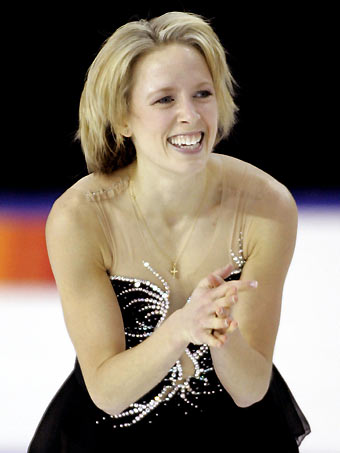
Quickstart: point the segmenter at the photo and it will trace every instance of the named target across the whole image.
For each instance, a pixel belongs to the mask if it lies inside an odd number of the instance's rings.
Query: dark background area
[[[335,104],[336,79],[334,72],[337,61],[335,14],[326,3],[307,4],[280,2],[232,2],[207,2],[204,6],[192,1],[175,1],[168,2],[147,2],[138,6],[106,2],[88,3],[86,7],[73,5],[65,6],[51,2],[43,6],[13,6],[2,13],[4,30],[2,63],[4,108],[2,164],[0,189],[3,193],[14,192],[18,194],[40,192],[61,193],[87,172],[79,143],[73,142],[78,120],[78,105],[86,72],[105,39],[119,26],[130,20],[153,17],[172,10],[189,11],[201,14],[210,20],[228,53],[228,63],[238,84],[236,101],[240,109],[238,122],[228,139],[218,146],[217,152],[228,154],[249,162],[268,172],[292,190],[303,190],[309,193],[331,191],[340,193],[340,184],[338,159],[339,147],[335,136],[338,113]]]

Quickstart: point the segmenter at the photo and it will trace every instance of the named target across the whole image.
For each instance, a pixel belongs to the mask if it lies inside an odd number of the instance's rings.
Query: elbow
[[[242,408],[246,408],[251,406],[259,402],[264,398],[267,393],[269,387],[269,383],[265,383],[267,384],[263,386],[260,387],[262,388],[253,389],[253,391],[247,392],[245,392],[239,395],[231,395],[232,398],[234,402],[238,407]]]
[[[102,411],[107,414],[111,416],[115,416],[119,414],[125,410],[127,406],[126,405],[122,405],[119,401],[114,402],[103,395],[98,395],[93,396],[90,394],[91,399],[95,406]]]
[[[246,408],[252,406],[257,401],[252,401],[249,399],[243,399],[233,398],[233,400],[237,407],[242,408]]]
[[[122,392],[119,392],[117,388],[108,391],[101,386],[97,385],[93,386],[87,386],[88,393],[94,405],[99,409],[108,415],[115,416],[121,413],[129,405],[125,403],[121,397],[117,397],[117,395],[121,395]]]
[[[239,398],[234,397],[233,400],[236,405],[240,408],[246,408],[251,406],[261,401],[265,395],[264,393],[264,395],[255,397],[237,397]]]
[[[126,401],[123,393],[121,389],[115,388],[111,388],[109,391],[97,385],[96,388],[88,389],[89,396],[96,407],[105,413],[111,416],[115,416],[118,415],[126,409],[130,405]]]
[[[129,405],[126,400],[126,395],[119,380],[112,379],[108,379],[104,369],[101,365],[97,370],[91,377],[92,378],[85,379],[85,384],[89,395],[93,403],[98,409],[111,416],[116,416],[126,409]]]

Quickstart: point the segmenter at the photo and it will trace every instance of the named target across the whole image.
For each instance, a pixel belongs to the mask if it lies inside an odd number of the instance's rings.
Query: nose
[[[194,99],[185,97],[184,96],[179,100],[178,105],[178,121],[181,123],[185,123],[189,124],[194,122],[195,121],[200,118],[200,115],[194,101]]]

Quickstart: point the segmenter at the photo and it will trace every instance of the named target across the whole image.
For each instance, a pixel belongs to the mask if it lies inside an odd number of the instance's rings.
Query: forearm
[[[156,330],[145,340],[138,345],[130,349],[124,351],[112,357],[103,363],[99,368],[95,376],[95,390],[92,396],[97,406],[106,412],[112,414],[118,414],[149,391],[161,381],[180,357],[187,346],[187,342],[179,335],[176,329],[178,312],[175,312]]]
[[[211,348],[211,354],[215,371],[221,383],[233,399],[238,406],[243,407],[249,406],[262,399],[267,391],[271,377],[272,363],[257,351],[251,348],[238,328],[230,337],[226,343],[220,348]]]

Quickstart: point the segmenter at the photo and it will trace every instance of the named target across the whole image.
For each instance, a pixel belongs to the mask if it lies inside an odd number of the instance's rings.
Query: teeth
[[[187,146],[194,145],[200,142],[202,136],[202,132],[197,134],[191,135],[179,135],[172,137],[168,139],[171,144],[178,146]]]

